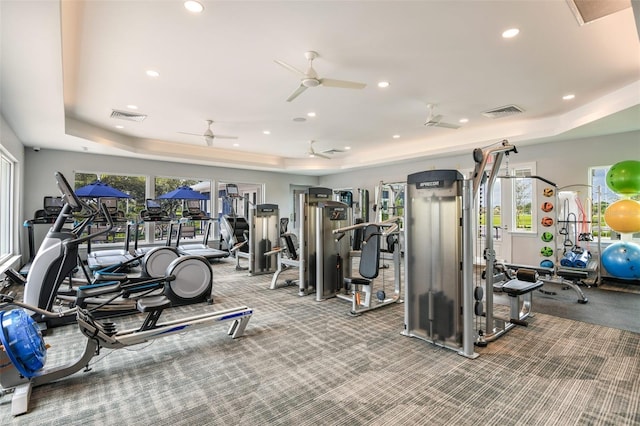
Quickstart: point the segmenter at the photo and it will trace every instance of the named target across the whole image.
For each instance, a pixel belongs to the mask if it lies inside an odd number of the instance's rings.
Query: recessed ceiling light
[[[263,134],[268,135],[272,134],[271,133],[269,130],[265,130],[264,129]]]
[[[203,6],[200,2],[192,0],[188,0],[184,2],[184,6],[189,12],[196,13],[200,13],[202,12],[204,8]]]
[[[387,81],[382,81],[378,82],[378,87],[381,88],[385,88],[389,87],[390,83]]]
[[[146,72],[147,76],[152,77],[159,77],[159,72],[158,72],[154,70],[147,70]]]
[[[575,98],[575,95],[573,94],[568,94],[564,96],[561,98],[564,100],[571,100]]]
[[[352,148],[349,146],[345,146],[344,148],[345,150],[349,150]]]
[[[307,115],[309,117],[316,117],[316,113],[314,112],[308,112]]]
[[[134,105],[127,105],[127,108],[135,110],[139,109],[138,108],[138,106]]]
[[[502,34],[502,37],[505,38],[512,38],[518,35],[519,33],[519,29],[517,28],[506,29]]]
[[[125,127],[122,125],[115,125],[114,127],[118,129],[122,129]]]
[[[469,119],[467,118],[462,118],[458,121],[461,123],[468,123],[469,121]]]
[[[233,145],[234,147],[238,147],[241,145],[238,143],[234,143]]]
[[[399,139],[400,137],[400,135],[398,134],[396,134],[392,136],[394,139]]]

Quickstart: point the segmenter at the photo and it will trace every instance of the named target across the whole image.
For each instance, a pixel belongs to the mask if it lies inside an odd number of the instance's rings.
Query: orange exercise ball
[[[609,205],[605,211],[604,215],[605,221],[610,228],[615,231],[621,233],[633,233],[640,232],[640,202],[629,199],[621,199]]]

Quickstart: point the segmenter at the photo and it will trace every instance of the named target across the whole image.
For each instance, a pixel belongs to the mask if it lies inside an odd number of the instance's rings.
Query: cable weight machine
[[[485,255],[486,263],[486,280],[484,286],[474,282],[474,266],[473,262],[475,203],[482,185],[486,185],[486,209],[491,213],[493,206],[491,196],[492,188],[504,157],[512,152],[517,153],[516,147],[505,140],[497,146],[474,150],[473,155],[475,166],[471,179],[465,179],[458,170],[430,170],[409,175],[407,179],[407,202],[405,208],[406,243],[405,254],[405,319],[403,335],[420,338],[436,345],[451,349],[468,358],[480,356],[474,351],[474,345],[483,346],[488,342],[496,339],[517,324],[523,324],[531,309],[531,292],[543,285],[533,270],[531,274],[524,272],[501,287],[512,299],[509,320],[495,318],[493,310],[493,293],[495,253],[491,233],[486,233]],[[485,225],[490,230],[493,226],[492,215],[488,213]],[[492,168],[488,174],[485,170],[490,163]]]

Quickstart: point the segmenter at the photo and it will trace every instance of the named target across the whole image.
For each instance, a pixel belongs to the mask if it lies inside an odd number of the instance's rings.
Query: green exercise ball
[[[553,255],[553,250],[551,247],[545,246],[540,251],[541,255],[545,257],[549,257]]]
[[[542,241],[545,242],[549,242],[553,240],[553,233],[547,231],[547,232],[542,233],[541,238]]]
[[[609,170],[606,176],[606,184],[615,193],[628,196],[640,193],[640,161],[634,160],[627,160],[614,164]]]

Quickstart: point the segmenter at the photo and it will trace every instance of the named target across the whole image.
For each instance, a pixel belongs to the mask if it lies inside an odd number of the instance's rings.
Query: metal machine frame
[[[485,287],[474,286],[473,241],[475,200],[482,184],[486,183],[486,211],[492,211],[493,206],[491,198],[492,187],[504,156],[518,150],[506,140],[499,145],[486,149],[475,149],[473,154],[476,165],[471,179],[466,179],[456,170],[432,170],[409,175],[407,181],[408,188],[405,209],[406,244],[405,255],[406,286],[404,335],[419,338],[453,350],[468,358],[475,358],[479,355],[474,350],[474,345],[483,346],[502,335],[517,324],[523,324],[531,311],[531,291],[542,286],[542,282],[536,279],[528,280],[513,279],[503,286],[512,299],[510,319],[495,318],[493,310],[494,263],[495,259],[492,236],[487,234],[484,256],[486,260]],[[474,316],[484,317],[484,328],[474,329]],[[492,214],[486,216],[487,230],[492,228]],[[492,165],[489,174],[485,173],[488,163]],[[518,305],[522,302],[522,310]]]
[[[300,195],[300,211],[303,215],[300,226],[299,295],[303,296],[315,293],[317,302],[335,296],[342,286],[342,276],[351,274],[350,247],[347,241],[335,241],[332,230],[351,225],[352,218],[351,209],[347,204],[332,200],[333,190],[326,188],[315,187]]]
[[[249,215],[249,226],[248,239],[237,243],[232,249],[236,259],[236,270],[248,270],[250,275],[257,275],[274,273],[278,266],[271,256],[273,250],[279,247],[280,222],[278,205],[274,204],[259,204],[250,208]],[[241,267],[240,262],[241,257],[248,260],[248,267]],[[243,245],[248,245],[248,252],[239,250]]]
[[[401,248],[399,241],[394,245],[391,257],[394,267],[394,291],[388,298],[384,291],[376,295],[375,303],[372,304],[373,297],[372,279],[361,279],[350,277],[345,277],[345,284],[349,283],[351,287],[346,293],[337,293],[338,298],[351,302],[350,315],[356,315],[395,303],[402,303],[401,294]],[[363,257],[368,256],[377,256],[377,260],[388,257],[385,253],[380,251],[380,238],[400,234],[399,225],[400,218],[394,217],[381,222],[374,222],[360,223],[333,230],[333,234],[339,239],[343,237],[346,232],[364,229],[375,229],[375,231],[367,236],[365,232],[362,250],[358,252],[350,252],[351,257],[361,256],[361,262],[370,260]],[[369,238],[376,238],[375,252],[368,253],[369,246],[367,244]],[[379,269],[378,261],[375,269]],[[364,298],[360,296],[364,292]]]

